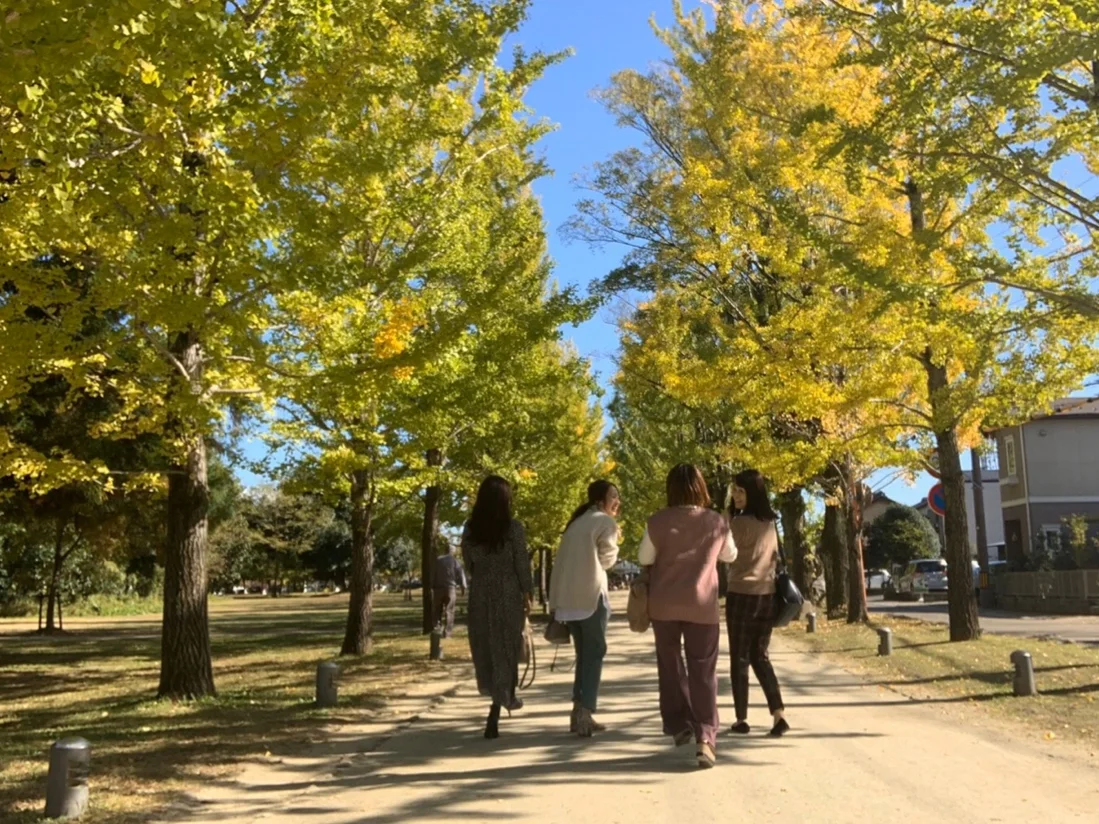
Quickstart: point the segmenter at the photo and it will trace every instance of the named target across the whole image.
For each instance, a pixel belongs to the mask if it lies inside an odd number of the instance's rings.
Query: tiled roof
[[[1099,414],[1099,398],[1063,398],[1054,402],[1052,416],[1073,415],[1090,415]]]

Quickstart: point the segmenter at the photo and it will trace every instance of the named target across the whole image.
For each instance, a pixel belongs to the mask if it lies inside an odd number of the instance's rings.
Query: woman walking
[[[482,482],[469,520],[465,526],[462,539],[463,555],[470,575],[469,616],[469,640],[480,694],[491,698],[492,703],[484,733],[485,738],[497,738],[501,707],[516,711],[523,706],[517,697],[518,669],[525,619],[530,607],[532,582],[524,528],[511,514],[512,498],[511,487],[505,479],[491,475]]]
[[[770,736],[781,737],[790,729],[784,717],[784,707],[778,680],[768,655],[775,614],[775,580],[779,551],[776,514],[770,504],[763,477],[758,471],[749,469],[736,475],[729,516],[731,531],[739,551],[737,559],[729,568],[726,616],[730,648],[732,682],[736,721],[731,732],[748,735],[748,669],[753,669],[765,695],[773,721]]]
[[[572,691],[573,706],[569,730],[585,738],[605,730],[605,726],[594,721],[592,715],[596,711],[603,661],[606,651],[606,634],[610,612],[606,571],[616,563],[618,555],[618,528],[615,518],[620,506],[618,489],[610,481],[600,480],[589,485],[586,502],[574,512],[563,534],[554,563],[550,584],[549,607],[556,620],[568,626],[576,650],[576,672]]]
[[[716,671],[720,633],[718,594],[718,562],[732,562],[738,554],[726,521],[719,512],[709,509],[710,499],[703,476],[695,466],[682,463],[671,470],[666,481],[667,506],[649,518],[639,554],[639,564],[649,568],[648,610],[655,636],[663,733],[673,736],[676,747],[695,741],[698,767],[713,767],[716,760],[716,736],[719,725]]]

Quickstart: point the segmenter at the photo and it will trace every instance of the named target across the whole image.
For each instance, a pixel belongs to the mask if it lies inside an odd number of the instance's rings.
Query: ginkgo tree
[[[987,268],[992,264],[1016,283],[1050,276],[1032,256],[997,251],[988,232],[1014,203],[958,164],[925,168],[905,149],[920,138],[914,128],[894,153],[872,138],[878,125],[903,117],[879,90],[886,67],[845,59],[849,40],[818,17],[799,14],[799,4],[716,3],[712,19],[677,8],[677,26],[660,34],[673,56],[666,71],[620,74],[603,97],[622,123],[642,132],[646,147],[621,153],[592,178],[600,197],[581,203],[581,226],[592,240],[624,240],[634,247],[633,260],[656,275],[658,312],[665,337],[650,347],[649,366],[674,376],[683,393],[726,397],[793,426],[816,430],[809,443],[847,476],[849,538],[857,553],[859,475],[881,463],[907,460],[896,449],[933,441],[938,448],[948,497],[947,550],[951,571],[952,638],[970,638],[978,631],[971,589],[959,451],[983,421],[1025,415],[1088,374],[1095,328],[1038,289],[1018,296],[988,287]],[[849,568],[849,590],[862,602],[860,561]],[[862,603],[852,603],[848,618],[862,617]],[[796,444],[776,444],[782,452],[796,455]]]
[[[878,67],[874,93],[890,101],[889,113],[858,132],[847,130],[844,151],[870,152],[876,163],[890,155],[934,174],[981,182],[979,198],[993,203],[1007,199],[1012,204],[999,215],[1014,257],[1008,265],[992,257],[974,275],[995,286],[1035,294],[1070,311],[1092,317],[1099,315],[1096,259],[1092,237],[1099,228],[1095,176],[1099,171],[1099,127],[1096,10],[1091,3],[1078,0],[996,0],[979,4],[950,0],[901,4],[814,0],[796,7],[794,13],[823,20],[830,28],[853,35],[845,38],[843,60]],[[1038,265],[1020,271],[1015,263],[1032,257]]]
[[[570,290],[558,292],[549,284],[550,262],[544,255],[544,237],[540,210],[532,197],[520,200],[527,218],[514,220],[494,234],[497,260],[490,265],[489,281],[495,284],[493,307],[469,327],[461,342],[427,361],[387,397],[386,404],[402,432],[402,441],[412,454],[408,467],[422,482],[424,515],[421,533],[421,570],[424,632],[431,631],[434,616],[431,584],[441,522],[462,517],[461,506],[484,473],[498,470],[512,476],[527,461],[539,462],[541,457],[513,446],[518,442],[537,453],[543,442],[533,435],[561,417],[576,421],[570,410],[551,405],[578,393],[585,399],[594,388],[575,357],[563,354],[555,344],[562,324],[579,321],[588,315],[587,302],[577,301]],[[578,436],[572,441],[560,437],[544,447],[556,457],[567,459]],[[572,481],[548,494],[548,501],[570,496]],[[591,467],[583,467],[577,474],[586,477]],[[518,248],[528,250],[520,257],[514,253]]]
[[[122,439],[157,432],[169,448],[167,465],[149,467],[151,475],[168,477],[168,527],[160,695],[178,699],[214,694],[207,616],[205,557],[208,519],[207,440],[222,426],[229,404],[271,399],[281,388],[278,368],[310,370],[280,333],[286,308],[321,306],[334,295],[343,297],[333,310],[380,315],[365,353],[391,359],[435,305],[415,298],[410,282],[391,293],[370,293],[364,283],[401,282],[388,260],[417,261],[403,270],[411,279],[443,271],[484,223],[469,219],[433,181],[460,183],[483,154],[514,177],[529,176],[528,160],[501,151],[517,142],[509,137],[493,143],[475,140],[477,130],[524,129],[515,94],[545,63],[520,57],[509,73],[491,69],[503,35],[514,30],[527,10],[524,0],[433,2],[393,0],[134,3],[51,1],[9,3],[0,24],[0,260],[6,295],[0,307],[0,404],[18,404],[30,384],[55,375],[80,392],[106,387],[124,401],[88,437]],[[112,485],[111,467],[73,455],[39,453],[0,432],[0,472],[37,495],[74,481]],[[121,319],[107,339],[75,336],[71,319],[108,312]],[[65,321],[31,332],[24,321],[27,311],[48,311],[60,300],[78,305]],[[80,290],[35,265],[45,255],[92,275]],[[450,140],[452,172],[436,174],[432,149]],[[473,114],[467,77],[476,69],[484,102]],[[458,121],[472,127],[464,144],[454,130]],[[130,353],[126,370],[115,368],[121,351]],[[402,186],[413,194],[391,198]]]
[[[520,18],[470,5],[466,27],[429,83],[388,99],[377,96],[369,79],[346,78],[341,99],[333,101],[329,133],[309,148],[310,159],[297,172],[299,225],[278,251],[279,264],[288,270],[314,273],[306,288],[282,293],[274,303],[279,322],[270,335],[278,354],[270,365],[279,378],[280,413],[272,427],[281,446],[325,488],[350,494],[353,545],[350,610],[342,653],[363,654],[370,648],[372,603],[371,517],[379,500],[407,494],[423,481],[427,454],[446,447],[430,393],[435,374],[459,362],[485,327],[491,330],[524,300],[542,299],[544,230],[529,184],[546,171],[534,147],[549,126],[529,117],[521,99],[529,86],[558,56],[516,54],[507,68],[496,59],[504,37]],[[475,415],[475,397],[458,411]],[[500,7],[520,11],[524,3],[504,3]],[[445,23],[449,13],[441,6],[436,12]],[[421,72],[409,71],[411,79],[422,83]]]
[[[267,246],[283,225],[273,204],[283,184],[280,168],[295,151],[295,140],[324,125],[301,114],[297,83],[308,48],[323,36],[316,28],[259,2],[253,12],[228,13],[223,3],[54,2],[9,4],[0,29],[0,267],[10,288],[1,308],[3,404],[16,403],[31,382],[59,377],[76,391],[110,391],[122,400],[114,414],[88,433],[89,437],[122,440],[154,432],[163,435],[170,452],[169,465],[149,468],[168,477],[168,524],[160,695],[197,698],[214,692],[207,623],[205,560],[207,491],[205,438],[218,427],[227,398],[256,391],[258,377],[245,360],[264,346],[266,300],[281,276],[267,266]],[[112,487],[111,467],[75,456],[17,451],[0,435],[0,470],[37,493],[76,479]],[[120,319],[107,337],[80,338],[67,322],[31,336],[22,321],[31,306],[47,310],[61,299],[77,304],[69,319],[109,313]],[[79,292],[35,266],[45,254],[89,275]],[[131,360],[123,370],[117,362],[124,351]]]
[[[857,287],[835,261],[817,254],[812,240],[785,222],[767,198],[772,192],[806,196],[824,210],[843,178],[821,179],[795,140],[782,138],[786,127],[758,114],[777,101],[796,106],[825,73],[819,70],[807,77],[790,73],[790,44],[766,37],[761,23],[753,36],[739,37],[729,25],[708,32],[703,16],[680,13],[676,29],[659,33],[673,55],[668,67],[645,73],[622,71],[600,97],[622,124],[638,132],[644,145],[621,152],[597,167],[588,184],[599,197],[582,200],[573,232],[591,241],[621,243],[632,248],[616,279],[653,297],[624,327],[624,373],[647,380],[687,406],[723,419],[734,435],[721,447],[721,461],[755,466],[768,474],[779,490],[794,490],[826,472],[841,480],[850,517],[857,520],[862,480],[873,468],[895,458],[908,429],[893,411],[869,402],[906,393],[914,370],[898,369],[889,342],[873,342],[858,317],[876,318],[884,304],[879,293]],[[836,82],[856,100],[864,72],[853,70]],[[807,39],[802,57],[809,67],[822,57],[823,45]],[[851,564],[851,586],[862,592],[861,560]],[[854,621],[865,617],[864,599],[852,598]],[[852,555],[860,560],[859,529],[852,529]]]

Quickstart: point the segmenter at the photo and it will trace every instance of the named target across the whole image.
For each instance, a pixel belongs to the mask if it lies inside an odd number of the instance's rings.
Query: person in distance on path
[[[730,528],[739,551],[737,559],[728,569],[728,595],[726,601],[726,618],[730,649],[732,682],[736,721],[731,731],[736,734],[748,734],[748,669],[753,669],[766,697],[773,720],[770,736],[781,737],[789,730],[778,680],[769,658],[769,648],[775,615],[775,581],[778,559],[777,515],[771,507],[763,477],[757,470],[749,469],[738,474],[735,479],[729,514]]]
[[[434,595],[433,600],[433,622],[436,627],[442,625],[444,638],[450,638],[453,632],[458,590],[464,595],[466,590],[466,577],[461,563],[454,553],[454,547],[448,542],[444,544],[445,552],[437,557],[435,562],[433,580]]]
[[[711,501],[702,473],[693,465],[681,464],[672,469],[666,480],[667,506],[649,518],[639,553],[639,563],[649,571],[648,610],[655,637],[663,730],[679,747],[695,739],[697,764],[704,768],[714,767],[716,759],[716,737],[720,722],[717,703],[717,664],[720,634],[718,595],[718,562],[732,563],[738,554],[725,517],[710,508]]]
[[[489,476],[481,484],[470,518],[463,530],[462,551],[470,574],[469,621],[469,641],[480,694],[491,698],[492,702],[484,733],[484,738],[497,738],[501,708],[507,708],[509,712],[522,708],[522,702],[516,695],[518,671],[525,621],[531,606],[532,580],[524,527],[512,517],[512,491],[507,481],[499,476]]]
[[[610,610],[606,570],[614,566],[618,557],[618,528],[615,518],[621,505],[618,489],[610,481],[600,480],[589,485],[586,501],[575,510],[562,536],[554,563],[550,585],[549,607],[556,620],[568,626],[576,650],[576,671],[572,694],[573,707],[569,730],[585,738],[606,729],[594,720],[603,662],[606,651],[606,636]]]

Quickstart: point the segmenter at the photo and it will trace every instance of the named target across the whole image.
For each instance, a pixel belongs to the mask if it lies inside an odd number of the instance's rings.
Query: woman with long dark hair
[[[649,518],[639,553],[639,563],[649,571],[648,610],[655,637],[661,713],[664,733],[672,737],[677,748],[695,740],[697,765],[705,769],[716,765],[716,737],[719,725],[716,670],[719,653],[720,621],[718,594],[718,562],[732,562],[738,553],[723,516],[709,507],[711,502],[703,474],[693,465],[683,463],[673,468],[666,479],[667,506]]]
[[[576,672],[572,691],[573,707],[569,730],[585,738],[605,730],[604,726],[595,722],[592,716],[596,710],[603,660],[606,653],[606,635],[610,611],[606,570],[614,565],[618,557],[618,527],[615,520],[620,504],[618,488],[609,481],[600,480],[588,485],[586,501],[575,510],[563,534],[554,562],[550,585],[549,607],[555,618],[568,626],[576,650]]]
[[[726,602],[726,617],[730,648],[731,670],[736,721],[732,728],[734,734],[748,734],[748,670],[753,669],[765,695],[773,721],[770,736],[780,737],[789,730],[778,680],[769,657],[769,648],[775,615],[775,581],[779,552],[779,540],[776,523],[778,517],[771,506],[763,476],[757,470],[748,469],[735,476],[729,515],[730,528],[739,551],[738,558],[728,569],[728,594]]]
[[[519,663],[525,619],[530,609],[532,581],[524,528],[512,515],[512,492],[508,481],[498,476],[488,476],[481,484],[469,519],[464,528],[462,540],[463,555],[470,577],[469,604],[469,640],[480,694],[491,698],[492,703],[484,733],[485,738],[496,738],[501,709],[516,710],[522,708],[522,701],[516,696]]]

